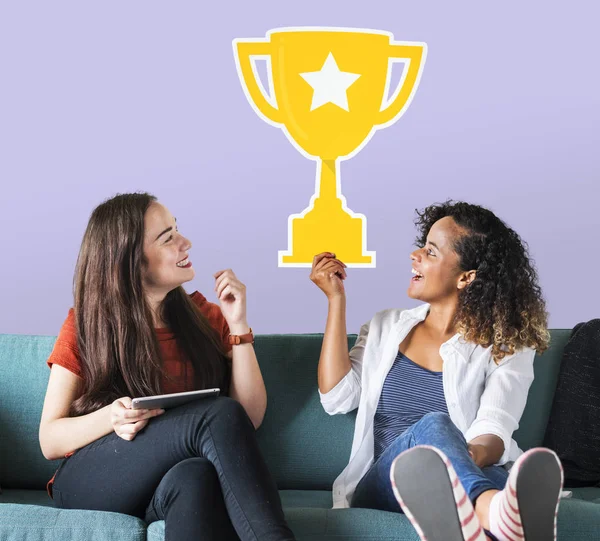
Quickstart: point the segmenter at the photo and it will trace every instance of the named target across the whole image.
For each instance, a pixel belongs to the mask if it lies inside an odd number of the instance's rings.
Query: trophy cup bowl
[[[349,266],[375,266],[375,253],[366,251],[366,218],[349,210],[340,189],[339,163],[357,153],[376,131],[395,122],[407,108],[418,85],[426,52],[425,43],[394,42],[390,33],[371,30],[324,28],[291,28],[271,30],[264,39],[235,39],[233,45],[238,73],[247,98],[254,109],[266,122],[282,129],[290,141],[304,156],[317,162],[317,189],[308,208],[300,214],[290,216],[288,227],[288,250],[279,252],[279,266],[310,266],[315,254],[325,251],[332,251]],[[353,75],[346,91],[346,103],[327,102],[314,107],[314,89],[305,76],[323,70],[331,57],[340,72]],[[270,90],[269,96],[260,88],[254,58],[266,58],[269,72]],[[391,66],[393,61],[405,63],[400,83],[392,96],[388,100]]]

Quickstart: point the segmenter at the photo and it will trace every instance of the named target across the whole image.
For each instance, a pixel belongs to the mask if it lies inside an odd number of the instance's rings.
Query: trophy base
[[[364,250],[364,239],[366,235],[366,218],[361,215],[353,215],[343,209],[340,198],[324,200],[318,197],[313,208],[304,215],[291,216],[289,220],[289,250],[279,252],[279,266],[311,266],[315,255],[324,252],[330,252],[335,253],[337,258],[349,266],[375,267],[375,253]]]

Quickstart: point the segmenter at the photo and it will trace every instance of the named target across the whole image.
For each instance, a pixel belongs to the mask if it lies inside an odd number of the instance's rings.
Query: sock
[[[448,471],[449,478],[453,488],[453,493],[456,504],[457,511],[462,531],[465,541],[484,541],[486,538],[475,512],[472,504],[448,458],[444,456],[444,462]]]
[[[492,499],[490,503],[489,516],[490,532],[501,541],[524,541],[524,534],[521,522],[516,493],[514,486],[516,476],[509,476],[505,489],[497,493]]]

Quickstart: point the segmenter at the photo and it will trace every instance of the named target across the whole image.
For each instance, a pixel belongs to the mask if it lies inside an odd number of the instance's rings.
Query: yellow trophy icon
[[[333,252],[350,267],[375,267],[375,252],[366,251],[366,217],[348,209],[340,188],[340,161],[351,158],[367,143],[376,130],[389,126],[399,118],[409,105],[418,86],[426,55],[426,44],[419,42],[395,42],[391,33],[372,30],[316,27],[275,29],[267,32],[265,39],[233,39],[234,54],[239,77],[248,100],[258,115],[271,125],[281,128],[292,143],[305,157],[317,161],[316,189],[308,208],[301,213],[289,216],[288,226],[288,249],[279,253],[279,266],[303,267],[311,265],[315,254],[326,251]],[[388,96],[393,62],[405,63],[401,79],[393,94]],[[269,91],[263,90],[255,63],[258,58],[267,60]]]

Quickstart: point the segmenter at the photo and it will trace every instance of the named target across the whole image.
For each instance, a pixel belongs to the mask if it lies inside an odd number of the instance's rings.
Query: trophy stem
[[[320,176],[318,190],[318,198],[324,201],[338,199],[337,191],[336,162],[335,160],[321,160],[318,167],[320,167]]]

